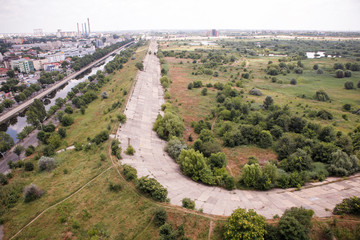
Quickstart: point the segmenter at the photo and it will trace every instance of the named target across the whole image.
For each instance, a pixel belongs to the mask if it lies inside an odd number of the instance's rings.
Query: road
[[[147,55],[144,60],[145,71],[139,72],[134,90],[127,104],[125,112],[127,119],[126,123],[120,126],[116,135],[120,140],[122,149],[126,149],[129,141],[135,150],[135,154],[131,156],[123,154],[122,163],[131,165],[137,169],[139,177],[148,175],[157,179],[162,185],[168,189],[168,195],[171,204],[181,206],[183,197],[195,200],[196,208],[210,214],[229,216],[238,207],[255,210],[260,214],[270,219],[277,214],[281,216],[286,209],[294,206],[298,207],[302,206],[308,209],[313,209],[316,216],[323,217],[330,216],[334,206],[344,198],[360,194],[360,174],[347,179],[328,178],[325,182],[309,184],[298,191],[291,189],[274,189],[267,191],[235,190],[229,191],[219,187],[208,186],[198,183],[183,175],[177,163],[164,152],[166,142],[158,138],[157,134],[152,130],[153,124],[161,110],[161,106],[164,102],[164,93],[160,83],[160,64],[158,59],[154,54]],[[157,48],[156,42],[151,42],[149,49],[153,53]]]
[[[26,101],[0,116],[0,123],[2,123],[10,119],[18,113],[23,111],[27,108],[33,103],[34,99],[40,99],[46,96],[50,93],[66,83],[67,82],[86,71],[87,70],[93,67],[97,64],[103,61],[111,55],[128,46],[134,43],[134,41],[131,42],[113,51],[101,58],[97,60],[78,71],[68,76],[62,80],[58,82],[44,91],[40,93],[32,98]]]

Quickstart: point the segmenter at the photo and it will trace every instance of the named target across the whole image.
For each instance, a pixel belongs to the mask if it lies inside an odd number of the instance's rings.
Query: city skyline
[[[174,1],[154,0],[150,1],[140,0],[123,0],[119,1],[109,0],[101,2],[89,0],[85,1],[56,0],[52,1],[36,0],[30,2],[23,0],[0,0],[0,21],[6,24],[1,24],[0,33],[32,33],[34,29],[41,29],[45,32],[56,32],[58,28],[67,31],[77,31],[77,23],[87,23],[87,18],[90,18],[92,31],[146,30],[173,29],[235,29],[248,30],[252,29],[267,30],[307,30],[330,31],[360,31],[359,20],[360,22],[360,2],[356,0],[305,0],[300,3],[295,4],[291,1],[281,0],[266,1],[262,0],[249,1],[240,1],[226,0],[221,3],[201,0],[195,2],[190,0]]]

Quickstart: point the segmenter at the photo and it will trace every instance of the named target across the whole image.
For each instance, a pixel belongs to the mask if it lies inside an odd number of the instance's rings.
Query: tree
[[[0,152],[3,153],[10,149],[14,144],[14,140],[12,139],[10,135],[5,132],[0,131]]]
[[[344,152],[340,150],[336,150],[338,151],[331,153],[332,158],[330,164],[328,168],[329,173],[336,176],[347,176],[355,172],[359,169],[358,161],[359,161],[357,157],[355,155],[351,155],[350,157]]]
[[[292,80],[291,78],[290,84],[293,85],[297,85],[297,81],[294,77]]]
[[[316,100],[321,101],[329,101],[330,99],[330,98],[327,93],[323,90],[318,90],[316,93],[315,98]]]
[[[168,217],[166,212],[164,208],[158,208],[155,212],[154,217],[154,221],[155,225],[159,227],[165,224],[166,221]]]
[[[318,64],[315,64],[313,67],[314,70],[318,70],[319,68]]]
[[[272,146],[273,140],[272,136],[269,131],[263,130],[260,132],[259,141],[258,145],[262,148],[267,148]]]
[[[187,148],[187,145],[182,141],[178,138],[176,137],[172,137],[167,143],[165,147],[165,150],[169,155],[171,157],[175,160],[178,158],[182,150]]]
[[[141,71],[145,70],[144,69],[144,66],[142,62],[138,62],[134,65]]]
[[[4,99],[2,103],[3,104],[5,108],[10,108],[15,102],[13,100],[9,99]]]
[[[209,165],[212,169],[215,168],[221,168],[226,166],[227,164],[226,156],[223,152],[219,152],[217,153],[212,153],[209,158],[208,163],[209,161]]]
[[[245,185],[246,186],[251,188],[252,187],[256,187],[257,185],[257,183],[260,178],[262,174],[262,172],[259,164],[257,163],[253,164],[250,165],[246,164],[245,164],[242,170],[241,180]]]
[[[17,145],[14,150],[14,152],[19,158],[20,161],[20,156],[23,151],[24,151],[24,147],[20,145]]]
[[[258,215],[253,209],[249,209],[247,213],[245,209],[237,208],[239,209],[234,210],[230,217],[228,218],[226,223],[224,227],[224,236],[225,240],[233,240],[237,239],[252,240],[261,240],[264,238],[265,230],[265,217]]]
[[[337,70],[337,69],[344,70],[344,64],[340,63],[335,63],[334,65],[334,69]]]
[[[179,116],[174,113],[165,110],[164,118],[159,114],[154,124],[153,129],[155,131],[156,131],[160,138],[167,140],[174,136],[177,137],[181,137],[185,129],[184,124],[182,120]]]
[[[344,74],[345,77],[351,77],[352,76],[352,72],[347,70],[346,70]]]
[[[190,150],[182,150],[182,151],[179,156],[178,161],[180,165],[181,170],[185,173],[184,174],[190,177],[195,181],[201,181],[204,183],[211,185],[215,184],[215,181],[211,171],[207,165],[205,161],[205,158],[202,153],[193,149],[188,149]]]
[[[182,201],[182,207],[189,209],[195,209],[195,201],[194,201],[189,198],[184,198]]]
[[[74,120],[70,115],[66,114],[61,118],[60,122],[61,122],[63,126],[69,126],[73,124],[74,122]]]
[[[345,89],[349,90],[354,89],[354,83],[350,81],[347,81],[347,83],[346,81],[344,85]]]
[[[15,78],[15,74],[14,70],[8,70],[6,73],[9,78]]]
[[[280,166],[285,170],[289,172],[297,171],[301,171],[310,169],[312,161],[311,157],[308,153],[301,149],[297,149],[295,153],[291,154],[287,159],[281,161]]]
[[[207,95],[208,89],[207,88],[203,88],[201,92],[202,95],[205,96]]]
[[[45,107],[42,101],[38,99],[35,99],[33,103],[26,112],[27,119],[27,123],[31,124],[32,125],[37,126],[44,121],[46,116],[46,112]]]
[[[263,105],[264,109],[267,109],[265,110],[269,109],[270,106],[272,106],[274,101],[272,97],[271,96],[267,96],[264,101]]]
[[[327,126],[323,128],[322,128],[319,133],[319,137],[318,135],[319,140],[323,141],[324,142],[331,142],[335,140],[335,132],[333,127],[331,126]]]
[[[343,78],[344,76],[344,71],[339,69],[335,71],[336,78]]]
[[[286,210],[280,219],[278,227],[280,236],[281,239],[294,240],[305,240],[309,239],[308,234],[312,226],[311,221],[312,217],[314,213],[313,210],[307,210],[301,207],[301,208],[292,207],[292,208]]]
[[[43,190],[39,189],[35,184],[30,184],[24,188],[24,202],[30,202],[35,200],[41,197],[43,194],[44,193]]]

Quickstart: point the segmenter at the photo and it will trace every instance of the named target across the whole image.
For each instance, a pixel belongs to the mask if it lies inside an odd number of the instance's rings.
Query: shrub
[[[6,176],[2,173],[0,173],[0,185],[4,185],[8,184],[8,180]]]
[[[270,108],[270,106],[272,106],[274,101],[272,97],[271,96],[267,96],[264,101],[263,104],[264,109],[266,109],[266,110]]]
[[[322,69],[318,69],[317,72],[317,74],[323,74],[324,73]]]
[[[58,131],[58,133],[61,138],[65,138],[66,136],[66,129],[64,128],[59,128]]]
[[[333,127],[331,126],[327,126],[323,128],[322,128],[319,133],[318,139],[324,142],[331,142],[335,140],[335,132]]]
[[[167,143],[165,147],[165,151],[169,154],[169,156],[175,160],[177,160],[182,150],[187,148],[187,145],[182,141],[178,138],[176,137],[172,137]]]
[[[202,95],[205,96],[207,95],[208,89],[207,88],[203,88],[201,92]]]
[[[254,88],[250,90],[249,93],[251,95],[258,96],[262,96],[262,92],[258,89]]]
[[[181,137],[185,129],[184,124],[181,118],[177,115],[171,112],[165,110],[165,114],[163,118],[160,114],[159,114],[154,124],[153,129],[155,131],[156,131],[160,138],[167,140],[174,136],[177,137]]]
[[[344,72],[344,76],[347,77],[351,77],[352,76],[352,72],[347,70],[347,71]]]
[[[335,63],[333,68],[336,70],[339,69],[344,70],[344,64],[340,63]]]
[[[297,171],[301,171],[310,169],[312,161],[311,156],[303,150],[301,149],[297,149],[295,153],[291,154],[287,159],[281,161],[280,166],[285,170],[290,172]]]
[[[316,116],[324,120],[331,120],[333,119],[333,115],[329,112],[326,110],[321,110],[317,112]]]
[[[335,74],[336,78],[343,78],[344,76],[344,71],[339,69],[335,71]]]
[[[56,166],[55,159],[53,158],[42,156],[38,162],[39,167],[40,171],[45,171],[43,170],[49,171],[55,168]]]
[[[34,184],[30,184],[24,188],[24,202],[30,202],[35,200],[39,198],[43,195],[44,192],[40,189]]]
[[[109,182],[109,190],[115,192],[119,192],[122,188],[121,184],[119,183],[116,184],[115,182],[115,184],[111,182]]]
[[[68,114],[72,114],[73,112],[73,110],[71,106],[66,106],[64,112]]]
[[[224,227],[224,236],[225,240],[240,239],[251,239],[258,240],[263,239],[265,232],[265,217],[258,215],[253,209],[249,209],[247,213],[245,209],[237,208],[239,209],[234,210],[230,217],[227,220]]]
[[[66,115],[63,115],[60,121],[63,126],[69,126],[73,124],[74,123],[74,119],[69,115],[65,114]]]
[[[187,88],[190,90],[193,88],[193,83],[191,82],[189,83]]]
[[[103,142],[107,140],[108,140],[109,136],[109,135],[108,131],[104,130],[105,131],[102,131],[94,137],[91,141],[97,144],[98,145]]]
[[[34,164],[31,162],[25,162],[24,166],[24,170],[27,171],[33,171],[34,169]]]
[[[355,155],[351,155],[350,157],[344,152],[340,151],[342,150],[336,150],[338,151],[332,153],[331,155],[332,159],[331,160],[330,165],[328,168],[329,173],[336,176],[347,176],[357,171],[359,167],[358,164],[359,160],[358,159]]]
[[[164,76],[160,78],[160,82],[163,87],[164,88],[168,88],[170,85],[170,81],[167,76]]]
[[[166,212],[164,208],[159,208],[155,211],[154,218],[154,224],[158,227],[159,227],[165,224],[166,221],[168,217]]]
[[[147,177],[142,177],[138,180],[137,187],[140,191],[151,196],[154,200],[162,202],[166,201],[168,192],[167,189],[162,186],[157,180],[153,178],[149,178],[146,176]]]
[[[195,201],[193,201],[189,198],[184,198],[182,201],[182,207],[189,209],[195,209]]]
[[[134,168],[128,165],[123,165],[123,173],[127,181],[131,181],[137,179],[137,170]]]
[[[134,155],[135,151],[133,147],[130,145],[128,145],[128,146],[125,153],[128,155]]]
[[[301,207],[301,208],[292,207],[292,208],[286,210],[280,219],[278,227],[281,240],[282,239],[296,240],[305,239],[309,239],[308,234],[312,226],[311,223],[311,219],[314,213],[313,210],[307,210]]]
[[[257,186],[257,184],[262,174],[262,172],[259,164],[255,163],[256,164],[250,164],[252,165],[245,164],[242,170],[241,179],[241,180],[245,185],[246,186],[252,188],[256,188]]]
[[[124,123],[125,123],[127,118],[125,114],[118,114],[117,117],[118,121],[123,124]]]
[[[29,156],[33,154],[35,150],[35,147],[31,145],[27,148],[26,147],[25,154],[27,156]]]
[[[294,72],[297,74],[302,74],[303,73],[303,69],[300,67],[298,67],[294,69]]]
[[[105,91],[101,93],[101,98],[103,99],[107,99],[108,97],[108,95],[106,91]]]
[[[351,104],[344,104],[343,107],[344,110],[349,111],[351,110]]]
[[[313,68],[314,70],[318,70],[319,69],[318,64],[314,64]]]
[[[354,83],[350,81],[347,81],[347,83],[346,81],[344,85],[345,89],[349,90],[354,89]]]
[[[291,78],[290,84],[293,85],[297,85],[297,80],[293,78],[292,80]]]
[[[321,101],[329,101],[330,99],[330,98],[327,93],[323,90],[318,90],[316,93],[315,98],[316,100]]]
[[[209,161],[209,165],[212,169],[215,168],[221,168],[226,166],[227,162],[225,154],[223,152],[219,152],[217,153],[212,153],[209,158],[208,163]]]
[[[336,205],[333,211],[334,214],[339,215],[346,214],[350,214],[360,216],[360,198],[356,196],[354,196],[349,198],[343,199],[341,203],[337,204]]]
[[[202,81],[198,80],[193,82],[193,87],[196,88],[201,88],[203,86]]]
[[[204,183],[211,185],[215,184],[215,181],[211,171],[207,165],[206,164],[203,154],[198,151],[193,150],[195,149],[191,149],[189,150],[182,150],[182,151],[179,156],[178,161],[180,165],[181,170],[185,173],[184,174],[190,177],[195,181],[201,181]]]
[[[145,70],[144,69],[144,66],[142,62],[138,62],[134,65],[141,71]]]
[[[267,148],[272,146],[273,141],[272,136],[269,131],[263,130],[260,133],[260,137],[259,137],[260,139],[258,145],[262,148]]]

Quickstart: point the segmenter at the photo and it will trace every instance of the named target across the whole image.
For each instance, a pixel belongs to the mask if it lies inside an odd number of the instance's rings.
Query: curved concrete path
[[[276,189],[264,192],[259,191],[239,190],[228,191],[221,188],[202,185],[193,181],[182,174],[179,167],[163,150],[166,142],[158,138],[157,134],[152,129],[153,123],[160,111],[163,101],[163,90],[160,84],[160,65],[157,57],[152,54],[145,57],[144,62],[145,69],[139,73],[136,85],[129,99],[125,113],[127,117],[127,122],[119,128],[117,136],[121,142],[123,151],[127,148],[129,140],[136,152],[133,156],[123,155],[122,163],[129,164],[137,169],[139,177],[148,175],[155,178],[168,189],[170,201],[173,204],[181,206],[182,199],[186,197],[195,200],[197,210],[202,208],[205,213],[229,216],[235,208],[253,209],[267,218],[271,218],[276,214],[281,215],[285,209],[295,206],[313,209],[318,217],[330,216],[331,212],[325,209],[331,209],[344,198],[355,195],[360,196],[360,180],[359,175],[347,180],[336,182],[328,182],[338,180],[334,178],[328,179],[326,183],[319,183],[311,185],[299,191]],[[152,41],[149,48],[152,53],[158,48],[156,42]]]

